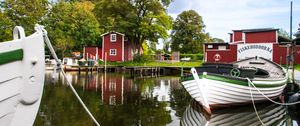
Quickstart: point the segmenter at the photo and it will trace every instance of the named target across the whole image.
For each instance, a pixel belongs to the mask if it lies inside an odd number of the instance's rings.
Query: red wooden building
[[[268,28],[263,28],[259,29],[253,29],[233,30],[233,33],[229,33],[230,37],[230,42],[226,43],[205,43],[204,50],[204,62],[224,62],[228,63],[247,58],[248,57],[252,57],[257,56],[266,58],[271,60],[279,64],[286,64],[287,60],[287,45],[282,37],[278,35],[278,29]],[[296,45],[296,51],[294,59],[296,64],[300,64],[300,46]]]
[[[102,47],[90,46],[88,46],[84,47],[83,53],[83,57],[86,59],[92,59],[97,60],[102,59],[100,60],[105,60],[105,55],[108,62],[109,61],[128,61],[133,60],[133,55],[132,44],[127,38],[124,34],[116,32],[107,32],[109,33],[102,34]]]

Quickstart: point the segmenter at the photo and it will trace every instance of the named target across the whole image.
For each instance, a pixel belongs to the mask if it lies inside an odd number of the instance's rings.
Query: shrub
[[[134,63],[135,62],[143,63],[153,61],[154,58],[150,55],[135,55],[133,59]]]
[[[203,54],[180,54],[180,59],[186,57],[190,57],[192,61],[193,60],[202,60],[203,58]]]

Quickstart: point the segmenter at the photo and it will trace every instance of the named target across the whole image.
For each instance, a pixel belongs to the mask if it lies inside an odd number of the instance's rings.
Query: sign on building
[[[245,59],[246,58],[258,56],[259,57],[263,57],[272,61],[273,61],[273,44],[271,43],[256,43],[254,44],[238,44],[237,47],[237,60]]]

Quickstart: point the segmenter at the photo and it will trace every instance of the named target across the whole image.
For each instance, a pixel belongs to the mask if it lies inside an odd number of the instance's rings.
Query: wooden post
[[[107,52],[105,52],[105,59],[104,64],[105,62],[104,67],[105,67],[104,70],[106,73],[107,69],[106,71],[107,67],[106,69],[107,57]]]

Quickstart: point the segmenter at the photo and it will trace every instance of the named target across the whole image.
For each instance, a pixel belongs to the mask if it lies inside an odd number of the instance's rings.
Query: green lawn
[[[197,60],[199,61],[195,61],[181,62],[156,62],[154,61],[142,63],[130,61],[128,62],[108,62],[107,65],[120,66],[160,66],[162,67],[169,66],[186,67],[195,67],[199,66],[203,63],[202,60]],[[104,64],[102,63],[101,63],[102,65]]]
[[[295,67],[295,69],[300,71],[300,64],[296,64]]]

